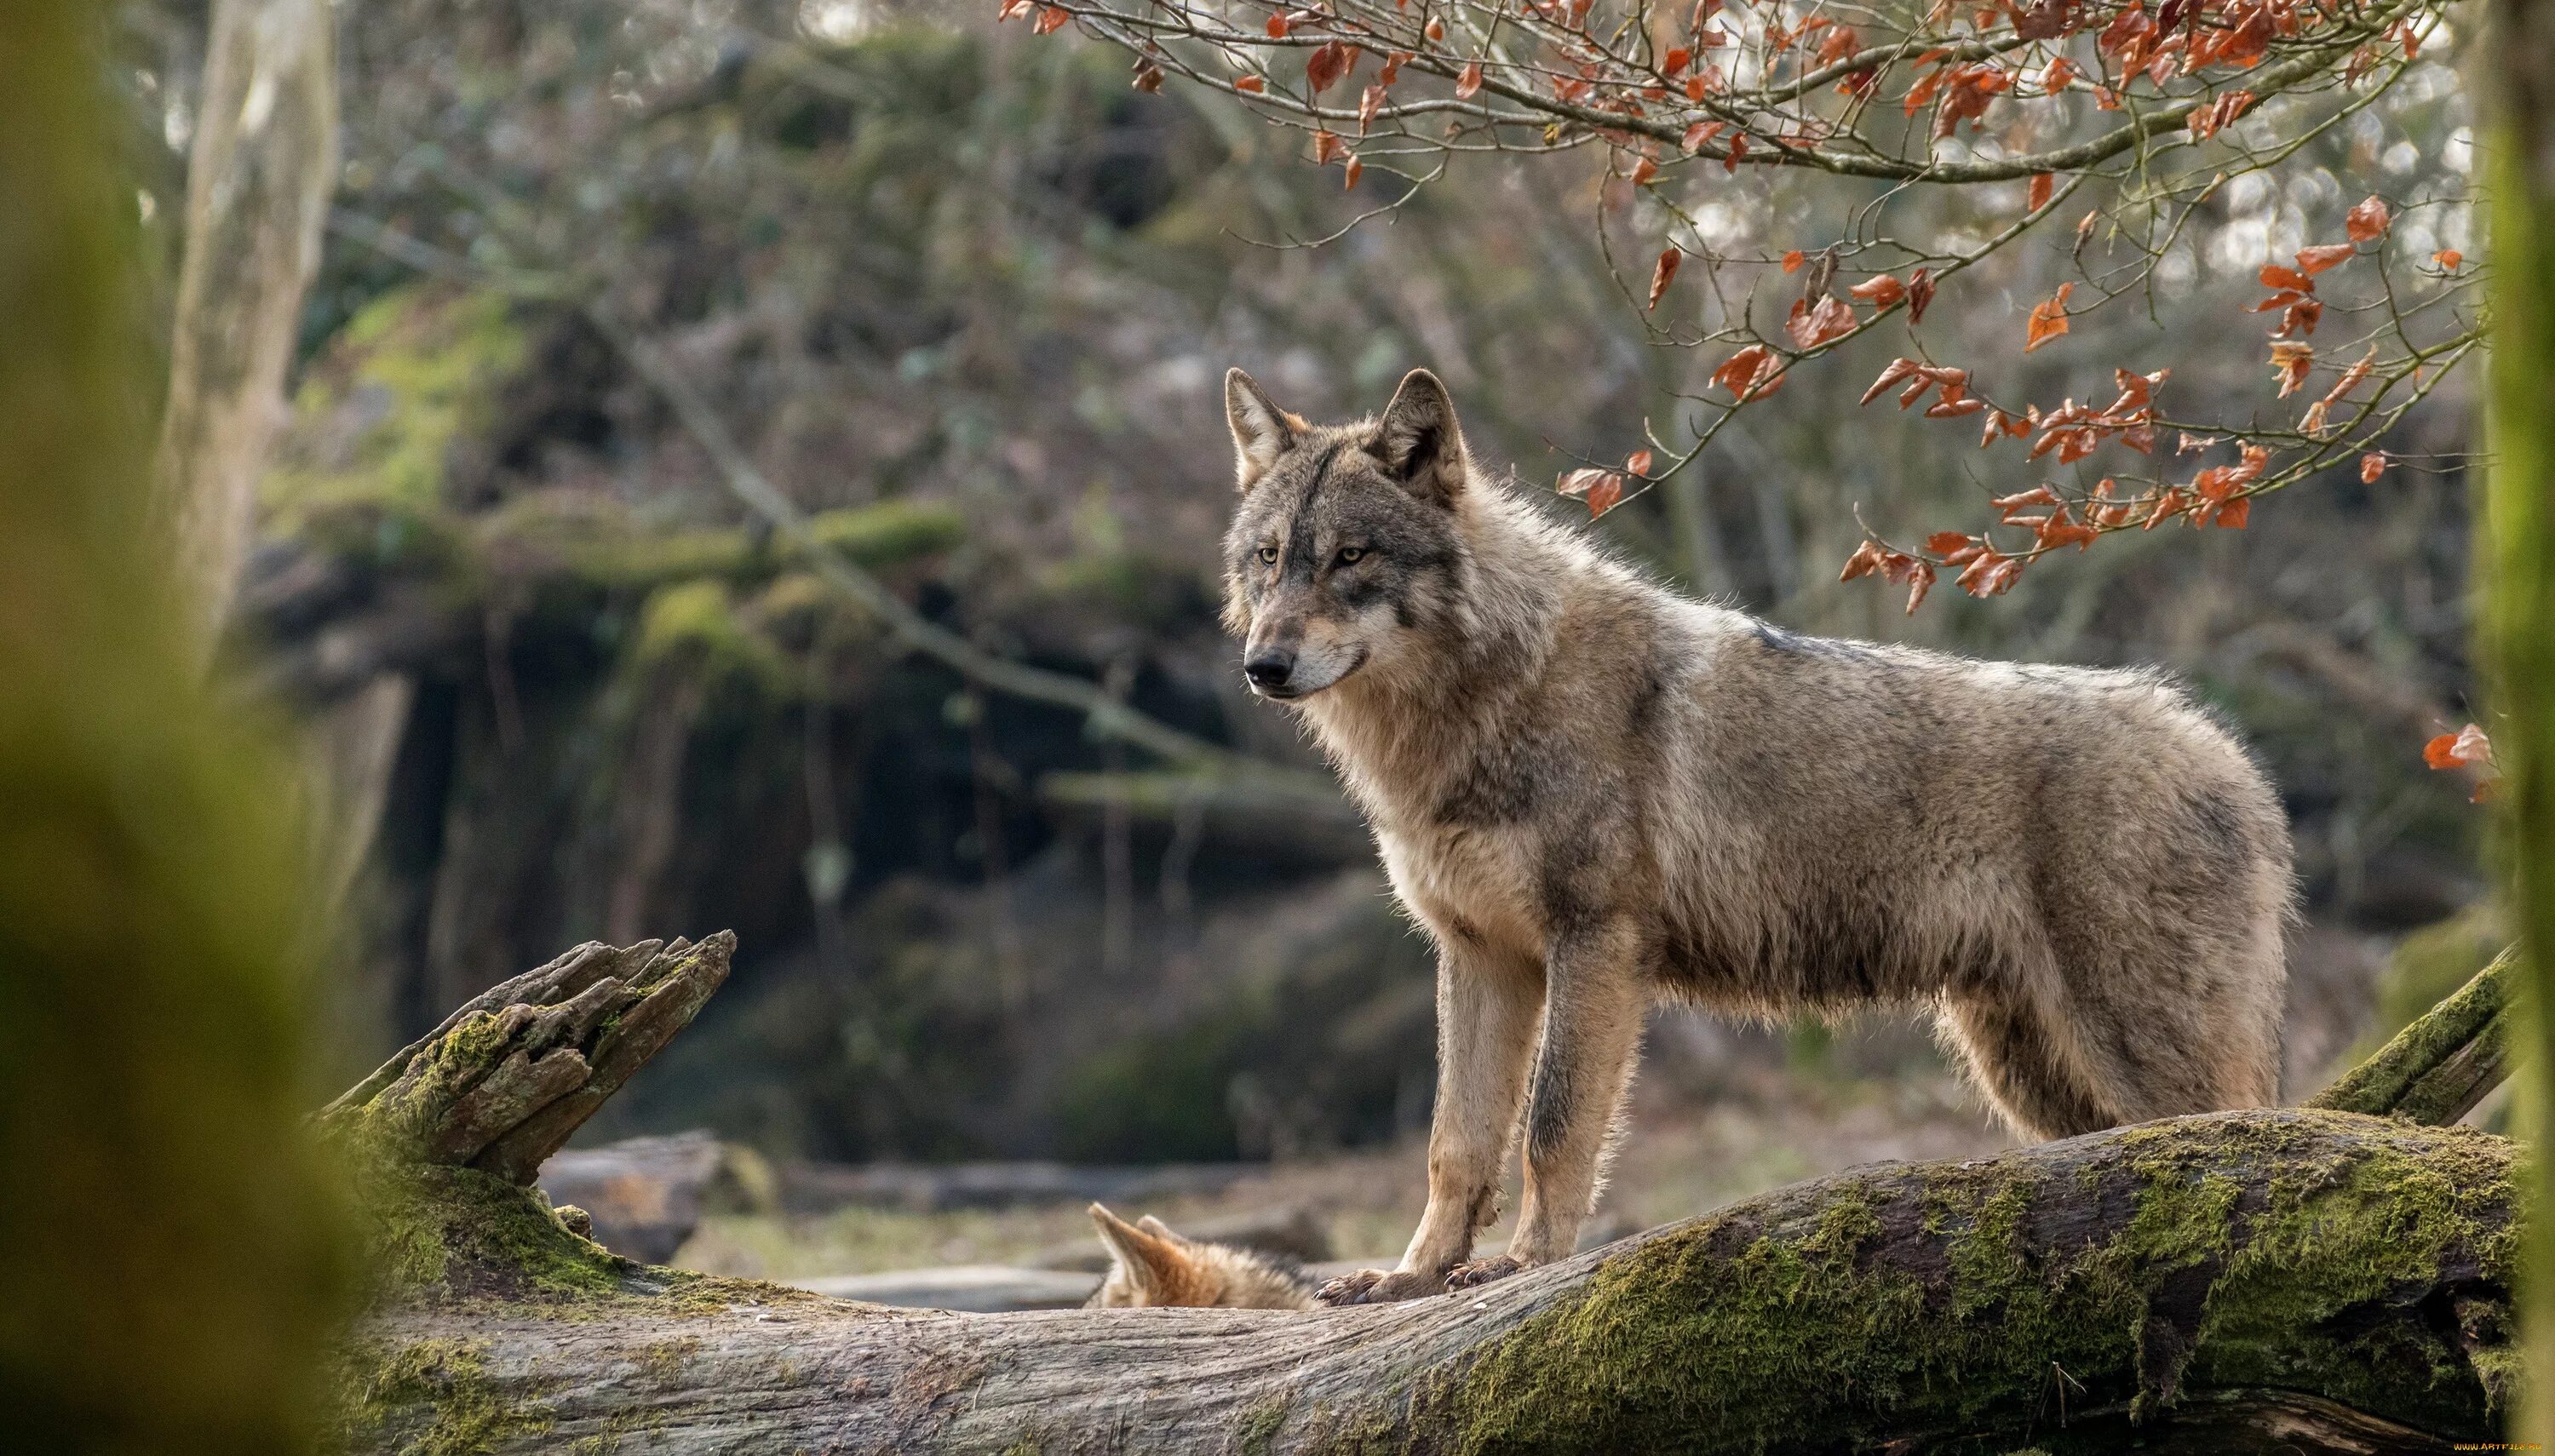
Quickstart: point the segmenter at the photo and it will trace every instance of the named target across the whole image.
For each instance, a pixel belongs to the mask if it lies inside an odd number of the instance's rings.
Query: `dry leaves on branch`
[[[2065,306],[2074,287],[2073,281],[2061,284],[2052,297],[2033,307],[2027,320],[2024,352],[2028,353],[2048,342],[2069,332],[2069,322]]]

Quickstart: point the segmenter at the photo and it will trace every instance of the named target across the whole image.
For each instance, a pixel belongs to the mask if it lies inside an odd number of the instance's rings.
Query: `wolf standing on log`
[[[1397,1270],[1349,1274],[1323,1288],[1326,1302],[1388,1301],[1466,1286],[1567,1256],[1591,1207],[1649,1003],[1667,997],[1726,1013],[1769,1017],[1882,1002],[1930,1003],[1996,1108],[2020,1132],[2049,1138],[2168,1115],[2266,1104],[2275,1099],[2292,865],[2284,813],[2262,774],[2228,732],[2154,673],[1976,662],[1912,649],[1805,637],[1660,589],[1471,469],[1450,398],[1435,376],[1412,371],[1380,418],[1312,427],[1235,369],[1225,383],[1242,499],[1228,537],[1226,613],[1252,689],[1300,713],[1369,816],[1396,893],[1438,947],[1439,1073],[1423,1219]],[[1507,1255],[1468,1263],[1494,1203],[1522,1099],[1524,1202]]]

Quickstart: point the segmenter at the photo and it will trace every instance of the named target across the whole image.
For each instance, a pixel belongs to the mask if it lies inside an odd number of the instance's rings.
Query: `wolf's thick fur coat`
[[[1648,1004],[1664,997],[1743,1017],[1885,1003],[1930,1005],[1991,1102],[2017,1129],[2040,1138],[2275,1099],[2292,876],[2286,818],[2265,777],[2229,732],[2157,673],[1980,662],[1916,649],[1806,637],[1662,589],[1470,468],[1451,402],[1434,376],[1414,371],[1380,418],[1320,428],[1284,413],[1237,369],[1226,383],[1242,494],[1227,542],[1227,615],[1255,689],[1292,703],[1369,817],[1398,897],[1437,943],[1440,1067],[1425,1215],[1398,1271],[1354,1276],[1327,1298],[1403,1298],[1567,1256],[1590,1208]],[[1466,1266],[1521,1124],[1525,1191],[1509,1257]]]

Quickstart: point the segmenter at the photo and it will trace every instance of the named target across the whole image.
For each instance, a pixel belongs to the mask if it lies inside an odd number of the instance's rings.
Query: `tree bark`
[[[571,1233],[528,1181],[543,1154],[696,1009],[724,972],[729,940],[694,946],[585,947],[482,997],[322,1113],[361,1170],[381,1286],[343,1359],[340,1438],[348,1451],[1291,1451],[1319,1449],[1820,1451],[1936,1449],[2422,1451],[2493,1436],[2511,1392],[2512,1143],[2480,1132],[2321,1109],[2225,1113],[2121,1129],[1963,1163],[1878,1164],[1776,1192],[1460,1295],[1338,1311],[1076,1310],[1015,1315],[919,1314],[632,1264]]]
[[[282,387],[298,338],[304,294],[318,264],[321,230],[338,164],[332,16],[327,0],[217,0],[212,9],[201,106],[189,163],[186,234],[172,340],[171,381],[155,469],[156,514],[176,558],[201,652],[207,654],[228,610],[249,541],[257,486],[272,434],[285,410]]]

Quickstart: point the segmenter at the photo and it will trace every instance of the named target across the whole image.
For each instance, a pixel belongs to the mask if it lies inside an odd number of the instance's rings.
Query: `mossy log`
[[[2513,1143],[2476,1131],[2321,1109],[2228,1113],[2145,1124],[1959,1163],[1876,1164],[1781,1190],[1460,1295],[1338,1311],[1077,1310],[1008,1315],[921,1314],[637,1265],[582,1239],[527,1182],[533,1161],[691,1012],[725,972],[723,936],[693,947],[586,947],[480,999],[331,1107],[322,1122],[351,1147],[372,1220],[379,1292],[343,1353],[340,1444],[354,1452],[1615,1450],[2436,1450],[2494,1436],[2512,1397]],[[569,1053],[587,1070],[574,1081],[543,1069]]]

